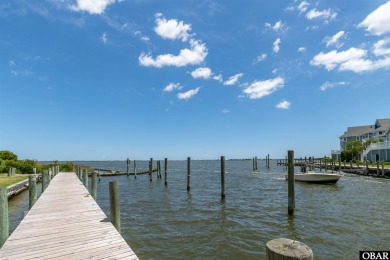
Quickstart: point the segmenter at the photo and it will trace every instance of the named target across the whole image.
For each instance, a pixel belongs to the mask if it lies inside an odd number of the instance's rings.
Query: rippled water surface
[[[157,179],[155,172],[151,183],[148,175],[139,175],[137,179],[132,176],[101,177],[98,187],[98,196],[97,201],[106,214],[109,214],[108,181],[115,179],[119,180],[120,190],[122,235],[141,259],[265,259],[265,243],[273,239],[284,237],[298,240],[308,245],[313,250],[315,259],[358,259],[359,250],[390,250],[390,242],[389,180],[347,174],[335,185],[324,185],[295,183],[296,208],[294,217],[287,217],[287,183],[284,179],[285,168],[271,161],[271,168],[266,170],[261,160],[258,172],[252,172],[252,161],[226,161],[226,198],[224,202],[220,200],[220,161],[191,161],[191,191],[187,193],[187,170],[186,161],[168,161],[168,187],[164,187],[164,173],[161,179]],[[125,162],[84,162],[93,166],[122,169],[126,168]],[[138,171],[147,169],[147,162],[137,162]],[[28,202],[28,198],[19,198]]]

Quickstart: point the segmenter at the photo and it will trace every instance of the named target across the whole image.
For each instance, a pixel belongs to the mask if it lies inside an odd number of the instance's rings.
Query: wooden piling
[[[159,159],[157,162],[157,166],[158,178],[161,178],[161,164]]]
[[[91,178],[91,194],[94,200],[96,201],[97,197],[97,173],[95,172],[93,172]]]
[[[225,198],[225,156],[221,156],[221,199],[224,200]]]
[[[127,168],[127,173],[126,171],[128,177],[129,175],[129,173],[130,161],[128,157],[126,162]]]
[[[293,215],[294,213],[295,203],[295,199],[294,180],[294,162],[293,164],[294,156],[294,152],[293,150],[289,150],[288,153],[288,215]]]
[[[29,175],[29,209],[31,209],[33,205],[34,205],[37,200],[37,191],[36,180],[36,176],[34,175]]]
[[[9,222],[8,203],[8,196],[7,187],[0,187],[0,248],[1,248],[9,236]]]
[[[152,161],[149,161],[149,172],[150,182],[152,182]]]
[[[326,173],[328,169],[327,164],[327,159],[325,155],[324,159],[325,163],[325,171]]]
[[[47,170],[43,170],[42,177],[42,191],[43,193],[46,188],[47,188],[48,184],[48,172]]]
[[[164,183],[166,187],[168,183],[167,180],[167,166],[168,160],[166,157],[164,160]]]
[[[270,166],[270,156],[268,153],[267,158],[267,167],[269,170]]]
[[[356,161],[357,165],[357,168],[360,169],[359,160]]]
[[[258,159],[256,155],[255,160],[255,169],[257,172],[258,168]]]
[[[384,167],[384,161],[382,161],[382,176],[385,176]]]
[[[252,168],[254,172],[255,170],[255,157],[253,157],[252,160]]]
[[[137,178],[136,165],[136,160],[134,160],[134,178],[136,179]]]
[[[119,233],[121,233],[120,214],[120,210],[119,191],[118,182],[119,181],[115,180],[109,182],[109,186],[110,206],[110,216],[111,222],[115,227]]]
[[[266,244],[266,260],[313,260],[313,253],[311,249],[306,245],[298,241],[284,238],[275,239],[270,241]]]
[[[190,181],[191,165],[190,167],[191,158],[189,157],[187,157],[187,190],[189,193],[190,189]]]
[[[88,189],[88,178],[87,169],[83,169],[83,182],[84,186]]]
[[[376,169],[377,167],[376,175],[379,176],[380,170],[379,164],[379,160],[377,160],[377,165]]]

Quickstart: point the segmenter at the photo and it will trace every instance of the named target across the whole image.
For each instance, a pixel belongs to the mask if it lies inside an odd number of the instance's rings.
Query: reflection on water
[[[148,175],[139,175],[137,179],[132,176],[102,177],[98,185],[98,204],[109,215],[108,181],[115,179],[119,180],[121,208],[122,235],[141,259],[265,259],[265,244],[272,239],[284,237],[300,241],[311,247],[317,259],[356,259],[360,249],[389,250],[390,232],[390,213],[387,209],[389,201],[389,180],[347,174],[335,185],[322,185],[299,183],[295,184],[296,200],[295,216],[289,217],[287,213],[287,183],[284,178],[285,168],[272,163],[270,169],[265,168],[263,162],[259,163],[259,171],[252,172],[252,161],[226,161],[226,200],[221,202],[220,193],[220,161],[191,161],[191,191],[187,193],[186,186],[187,176],[186,161],[168,161],[168,187],[164,187],[164,174],[162,179],[157,179],[155,174],[151,183]],[[125,169],[125,162],[100,162],[99,167]],[[148,169],[147,162],[137,162],[137,171]]]

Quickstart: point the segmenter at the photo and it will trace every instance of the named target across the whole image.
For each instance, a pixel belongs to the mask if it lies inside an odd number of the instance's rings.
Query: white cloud
[[[225,113],[230,113],[230,110],[226,109],[224,109],[223,108],[222,113],[227,114]]]
[[[212,78],[215,80],[221,82],[223,81],[222,76],[221,74],[217,75],[216,75]]]
[[[366,55],[366,50],[354,48],[351,48],[345,51],[339,52],[335,50],[325,53],[322,52],[316,55],[310,62],[310,64],[317,66],[319,66],[323,65],[328,70],[332,70],[339,66],[348,62],[350,62],[349,65],[351,65],[351,61],[353,63],[357,63],[357,62],[362,60]],[[348,63],[346,66],[348,67]]]
[[[259,62],[263,61],[267,58],[267,54],[264,53],[256,57],[255,62]]]
[[[179,21],[175,19],[166,20],[162,15],[161,13],[157,13],[156,15],[156,19],[155,21],[157,25],[154,29],[155,32],[163,38],[166,39],[180,39],[183,41],[187,41],[189,36],[188,32],[191,31],[191,24],[186,24],[182,21]]]
[[[324,91],[330,88],[331,88],[338,86],[347,85],[350,83],[346,82],[336,82],[332,83],[330,82],[326,82],[320,87],[321,91]]]
[[[280,49],[280,45],[281,41],[280,38],[277,38],[273,43],[273,51],[274,53],[278,53]]]
[[[298,10],[301,12],[306,12],[309,5],[309,3],[305,1],[302,1],[298,6]]]
[[[276,108],[288,110],[290,108],[291,104],[290,102],[286,100],[282,100],[281,102],[276,105]]]
[[[237,73],[239,74],[236,74],[227,79],[225,82],[222,83],[225,85],[235,85],[239,78],[243,76],[245,74],[241,73]]]
[[[182,89],[182,85],[181,87],[180,83],[170,83],[162,90],[165,92],[170,92],[176,89],[180,90]]]
[[[390,38],[388,38],[386,39],[380,40],[374,44],[373,51],[373,53],[377,56],[390,55],[390,46],[385,47],[390,43]]]
[[[196,87],[198,88],[192,89],[186,92],[180,93],[177,94],[178,99],[187,100],[191,98],[193,96],[197,94],[200,89],[200,87]]]
[[[330,20],[334,19],[337,15],[337,13],[332,11],[333,10],[328,9],[320,11],[319,11],[314,8],[315,9],[312,9],[308,12],[306,14],[306,18],[310,20],[318,18],[319,19],[330,19]]]
[[[70,9],[74,11],[85,11],[91,14],[103,14],[108,5],[115,3],[115,0],[76,0],[77,4],[69,6]]]
[[[284,79],[280,77],[263,81],[255,81],[249,85],[250,86],[246,88],[242,91],[251,99],[258,99],[271,94],[280,88],[284,87]]]
[[[325,37],[324,42],[325,42],[327,47],[331,46],[335,46],[337,48],[341,47],[344,44],[339,42],[339,40],[343,37],[345,33],[344,31],[341,31],[332,36],[329,36]]]
[[[297,51],[303,53],[301,52],[306,52],[306,48],[304,47],[299,47]]]
[[[282,31],[284,29],[286,30],[287,28],[282,22],[280,19],[279,21],[275,23],[276,24],[272,26],[270,23],[265,23],[265,27],[271,29],[273,29],[275,31]]]
[[[108,38],[106,32],[104,32],[100,39],[105,45],[108,41]]]
[[[209,79],[212,74],[212,72],[210,68],[206,67],[201,67],[191,72],[191,76],[194,78],[198,78]]]
[[[365,18],[364,21],[359,24],[358,27],[363,27],[369,32],[372,34],[377,35],[382,35],[390,32],[390,1],[387,2],[379,7]]]
[[[150,66],[160,68],[164,66],[173,66],[180,67],[185,66],[190,64],[195,65],[203,62],[208,53],[208,51],[205,45],[199,41],[194,40],[190,40],[191,49],[182,49],[178,55],[166,54],[158,55],[155,59],[150,55],[143,53],[139,56],[139,61],[140,65],[145,66]]]

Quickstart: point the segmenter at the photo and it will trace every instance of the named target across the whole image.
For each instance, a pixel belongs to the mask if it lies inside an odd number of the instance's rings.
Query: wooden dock
[[[53,178],[48,187],[25,217],[0,250],[0,259],[4,260],[9,259],[130,259],[139,259],[126,242],[118,232],[74,173],[60,173]]]

